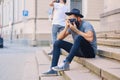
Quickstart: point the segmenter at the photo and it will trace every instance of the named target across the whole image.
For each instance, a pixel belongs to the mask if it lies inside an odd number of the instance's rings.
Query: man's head
[[[69,12],[64,13],[69,16],[69,19],[76,19],[77,21],[81,21],[81,18],[85,17],[81,14],[80,15],[80,10],[73,8],[75,9],[73,9]]]

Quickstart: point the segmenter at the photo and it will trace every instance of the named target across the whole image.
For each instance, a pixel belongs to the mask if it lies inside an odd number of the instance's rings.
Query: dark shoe
[[[49,54],[48,52],[48,55],[52,55],[53,53],[53,52],[52,50]]]
[[[55,71],[51,69],[51,70],[48,71],[44,73],[42,73],[43,75],[41,76],[57,76],[58,75],[57,71]]]

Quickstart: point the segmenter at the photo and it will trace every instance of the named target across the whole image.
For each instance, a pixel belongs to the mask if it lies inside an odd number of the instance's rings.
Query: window
[[[70,7],[70,9],[76,8],[80,10],[82,14],[82,0],[71,0]]]

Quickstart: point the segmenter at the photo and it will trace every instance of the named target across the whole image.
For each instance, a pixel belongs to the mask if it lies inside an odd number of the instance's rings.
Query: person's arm
[[[93,32],[92,31],[88,31],[84,33],[84,32],[78,30],[77,33],[78,34],[84,37],[87,41],[92,42],[94,38],[93,36]]]
[[[58,40],[62,40],[69,35],[68,28],[65,27],[63,31],[60,32],[57,38]]]
[[[69,22],[70,21],[66,20],[66,25],[64,29],[62,29],[64,30],[60,32],[57,38],[59,40],[61,40],[68,36],[70,33],[68,32]]]
[[[54,0],[48,5],[52,7],[53,7],[55,2],[57,1],[55,0]]]
[[[70,28],[75,32],[85,38],[87,41],[92,42],[94,38],[93,33],[94,32],[90,30],[86,32],[83,32],[77,29],[75,23],[74,25],[70,24]]]

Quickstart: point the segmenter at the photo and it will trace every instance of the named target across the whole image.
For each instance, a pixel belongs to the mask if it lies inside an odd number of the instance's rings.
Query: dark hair
[[[56,0],[57,3],[61,2],[59,1],[61,0]],[[64,0],[62,1],[65,3],[68,1]]]
[[[62,1],[65,3],[68,1],[64,0]]]
[[[58,3],[61,1],[57,0],[55,1]]]

